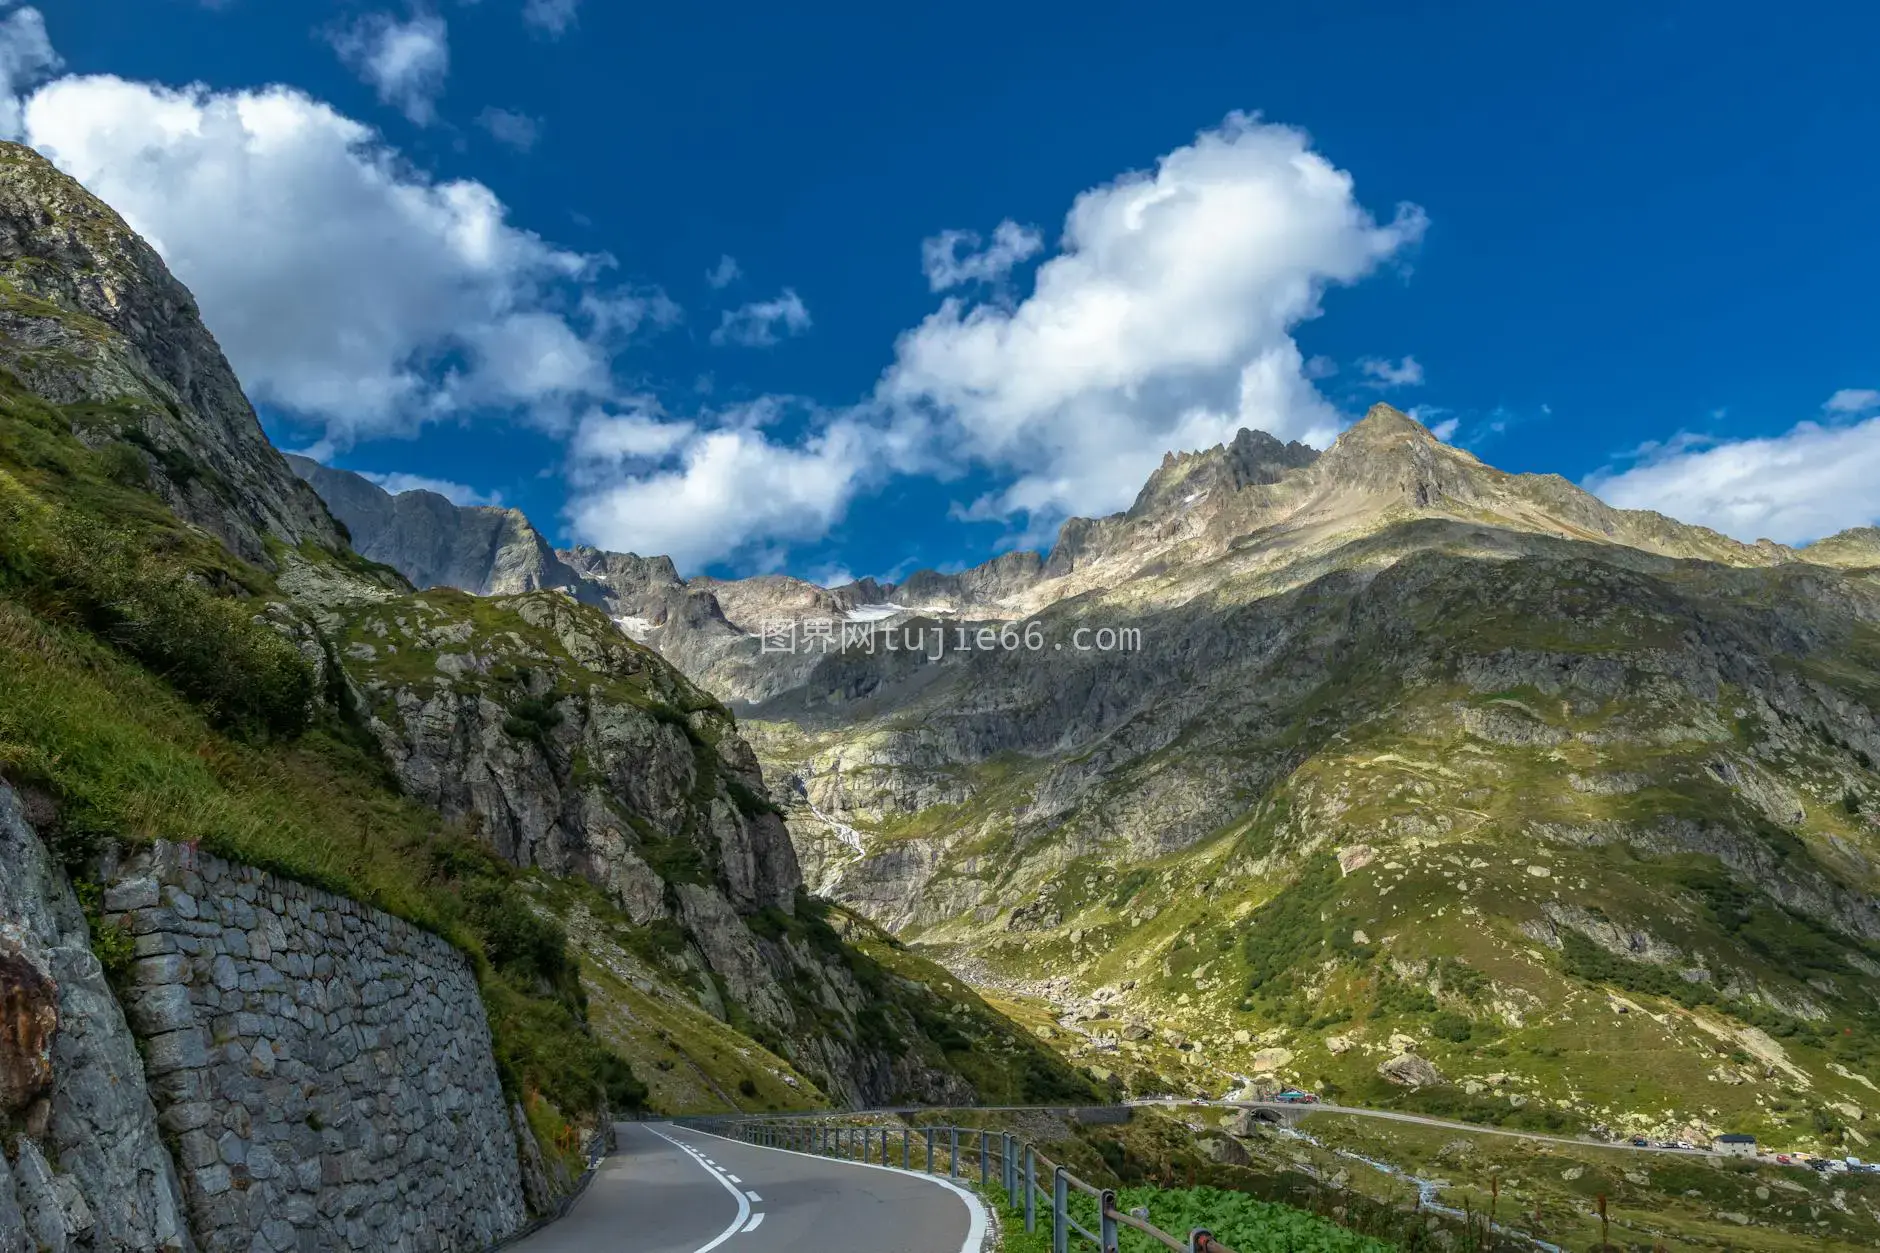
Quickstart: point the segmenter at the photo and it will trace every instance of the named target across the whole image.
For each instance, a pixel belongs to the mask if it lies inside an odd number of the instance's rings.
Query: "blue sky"
[[[524,509],[553,539],[676,553],[685,572],[778,569],[824,578],[966,564],[1047,536],[1064,515],[1121,508],[1166,448],[1213,443],[1244,421],[1321,443],[1378,398],[1415,409],[1449,438],[1504,469],[1563,473],[1622,503],[1794,543],[1880,517],[1879,109],[1868,62],[1880,19],[1870,7],[1700,3],[1191,5],[1017,4],[627,5],[590,0],[321,4],[276,0],[42,0],[4,13],[0,123],[84,179],[150,237],[197,294],[277,442],[361,471],[447,481]]]

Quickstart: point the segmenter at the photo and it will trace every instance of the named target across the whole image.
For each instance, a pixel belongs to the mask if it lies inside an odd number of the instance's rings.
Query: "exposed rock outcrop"
[[[269,537],[293,546],[307,539],[334,548],[341,543],[337,528],[315,493],[300,482],[268,440],[216,342],[201,322],[196,302],[158,256],[120,217],[28,147],[0,142],[0,365],[50,403],[90,405],[81,438],[94,445],[116,440],[178,515],[213,532],[244,558],[267,565]]]
[[[1444,1082],[1444,1077],[1432,1062],[1414,1053],[1402,1052],[1379,1064],[1377,1073],[1393,1084],[1414,1088],[1439,1085]]]
[[[0,1112],[0,1124],[24,1128],[5,1148],[13,1161],[10,1171],[0,1168],[0,1248],[5,1247],[9,1225],[26,1234],[34,1250],[192,1250],[181,1187],[163,1142],[135,1038],[91,948],[87,921],[69,884],[26,819],[14,791],[0,782],[0,952],[15,971],[0,1065],[9,1072],[7,1089],[26,1106]]]
[[[487,506],[459,506],[435,492],[419,490],[392,495],[358,475],[334,470],[301,456],[287,457],[290,468],[316,490],[348,530],[353,548],[362,556],[395,568],[418,587],[453,586],[477,594],[512,594],[576,584],[575,576],[562,566],[550,546],[519,511]]]

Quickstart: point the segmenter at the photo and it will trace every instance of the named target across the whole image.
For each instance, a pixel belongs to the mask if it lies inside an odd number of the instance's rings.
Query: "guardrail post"
[[[925,1129],[926,1145],[926,1162],[925,1169],[926,1173],[932,1174],[934,1167],[934,1129],[930,1127]]]
[[[988,1162],[988,1149],[989,1133],[982,1127],[979,1138],[979,1163],[980,1181],[982,1186],[990,1181]]]
[[[1053,1253],[1068,1253],[1069,1245],[1068,1210],[1068,1184],[1066,1168],[1060,1165],[1053,1169]]]
[[[1101,1253],[1118,1253],[1119,1231],[1115,1217],[1116,1209],[1116,1195],[1113,1190],[1105,1189],[1099,1195],[1099,1244]]]
[[[1008,1132],[1002,1134],[1001,1153],[1001,1182],[1008,1195],[1008,1203],[1014,1203],[1016,1199],[1014,1147],[1014,1136]]]
[[[909,1168],[911,1164],[911,1132],[909,1128],[903,1127],[903,1169]]]
[[[1024,1196],[1023,1203],[1025,1230],[1032,1233],[1035,1229],[1035,1202],[1036,1194],[1035,1171],[1035,1152],[1032,1146],[1027,1144],[1024,1150]]]
[[[959,1129],[955,1127],[948,1127],[949,1135],[949,1178],[957,1178],[959,1173],[958,1168]]]
[[[1189,1253],[1207,1253],[1213,1246],[1212,1234],[1203,1228],[1196,1228],[1191,1230],[1189,1241]]]

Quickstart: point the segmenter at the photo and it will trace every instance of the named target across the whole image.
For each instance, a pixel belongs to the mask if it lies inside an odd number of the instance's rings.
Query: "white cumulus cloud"
[[[526,0],[522,10],[524,21],[534,28],[552,37],[560,37],[576,24],[578,14],[579,0]]]
[[[903,335],[876,397],[891,409],[926,413],[948,430],[947,449],[1016,475],[1009,487],[974,504],[974,516],[1031,515],[1033,527],[1067,513],[1100,514],[1126,506],[1165,450],[1219,444],[1244,425],[1322,444],[1335,435],[1342,418],[1316,391],[1290,331],[1318,313],[1327,287],[1357,281],[1420,238],[1427,222],[1420,208],[1404,204],[1381,225],[1355,199],[1352,177],[1313,150],[1304,132],[1234,113],[1222,124],[1161,158],[1153,171],[1132,173],[1078,195],[1068,214],[1057,253],[1037,267],[1031,295],[1017,303],[949,298],[919,326]]]
[[[1041,251],[1044,245],[1041,235],[1034,229],[1021,226],[1008,219],[998,225],[990,242],[981,247],[983,241],[975,232],[951,229],[922,242],[923,269],[934,292],[972,282],[997,282],[1003,280],[1015,266]]]
[[[63,62],[51,45],[42,13],[30,6],[15,9],[0,19],[0,138],[19,141],[24,135],[20,98],[26,90],[60,68]]]
[[[471,487],[452,481],[403,472],[378,473],[361,471],[360,475],[394,495],[415,491],[428,491],[445,497],[455,504],[462,506],[488,506],[501,504],[500,493],[482,493]]]
[[[1586,488],[1617,507],[1655,510],[1687,522],[1708,526],[1745,542],[1764,538],[1799,545],[1851,527],[1880,523],[1880,416],[1842,425],[1803,421],[1781,435],[1719,442],[1686,435],[1643,450],[1643,461],[1627,469],[1604,469],[1587,479]]]
[[[201,86],[176,89],[104,76],[59,78],[36,91],[23,108],[27,140],[126,216],[197,296],[206,320],[256,401],[325,425],[324,447],[412,429],[427,420],[482,408],[520,409],[552,425],[580,407],[580,398],[612,395],[611,355],[621,338],[643,322],[670,323],[678,311],[661,292],[606,286],[607,258],[564,250],[509,222],[505,206],[487,186],[470,180],[435,181],[401,159],[369,128],[290,87],[220,93]]]
[[[447,26],[441,15],[419,12],[404,22],[386,13],[369,13],[334,31],[329,38],[342,61],[376,91],[381,102],[400,109],[414,124],[427,125],[435,119],[435,102],[442,93],[449,69]]]
[[[598,471],[662,458],[672,453],[692,437],[697,429],[692,422],[667,420],[653,401],[644,400],[635,408],[617,412],[598,407],[582,417],[576,428],[570,451],[578,474],[593,475]]]
[[[838,416],[791,442],[773,439],[765,428],[776,419],[765,400],[750,409],[713,415],[713,425],[671,423],[646,412],[598,418],[583,423],[574,450],[574,481],[586,484],[570,502],[566,516],[575,538],[611,550],[670,555],[684,574],[696,573],[708,563],[732,559],[761,568],[780,567],[790,544],[818,540],[844,515],[855,494],[879,466],[879,433],[851,418]]]
[[[478,124],[497,142],[518,152],[527,152],[533,149],[541,135],[541,124],[539,120],[526,114],[497,107],[488,107],[477,117]]]
[[[731,344],[753,347],[773,346],[783,337],[803,334],[813,325],[808,308],[794,290],[785,287],[779,296],[770,300],[747,303],[737,309],[724,312],[720,326],[711,334],[711,342],[718,345]]]
[[[741,269],[737,261],[728,254],[723,254],[717,263],[706,275],[706,282],[713,290],[722,290],[741,276]]]
[[[1365,358],[1359,361],[1359,369],[1365,377],[1365,386],[1383,389],[1421,385],[1425,378],[1423,366],[1413,356],[1407,355],[1399,362],[1376,358]]]
[[[1857,414],[1880,408],[1880,389],[1856,388],[1844,388],[1833,393],[1823,405],[1825,411],[1832,414]]]

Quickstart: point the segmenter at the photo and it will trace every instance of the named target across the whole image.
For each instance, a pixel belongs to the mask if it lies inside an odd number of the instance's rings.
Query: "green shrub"
[[[1472,1025],[1469,1019],[1459,1014],[1445,1011],[1437,1014],[1430,1024],[1430,1032],[1437,1038],[1456,1043],[1465,1043],[1471,1038]]]
[[[543,696],[523,696],[510,705],[503,727],[506,734],[518,739],[527,740],[546,750],[550,732],[563,721],[564,716],[558,705],[562,698],[559,694],[551,693]]]

